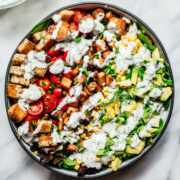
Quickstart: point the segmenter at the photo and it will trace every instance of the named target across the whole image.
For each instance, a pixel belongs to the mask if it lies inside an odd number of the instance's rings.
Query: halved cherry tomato
[[[69,30],[71,33],[75,31],[78,31],[79,27],[78,29],[78,25],[71,23],[69,27]]]
[[[50,86],[50,82],[51,83],[49,79],[47,78],[42,78],[38,80],[36,84],[38,84],[36,85],[41,87],[46,91],[48,91]]]
[[[75,22],[76,24],[80,24],[79,23],[82,18],[82,17],[86,15],[86,12],[82,10],[75,10],[75,14],[73,18],[73,22]]]
[[[58,126],[59,124],[60,123],[56,120],[53,120],[52,123],[53,125]]]
[[[27,110],[27,112],[31,115],[35,116],[39,115],[43,112],[44,108],[43,102],[40,100],[39,100],[35,102],[30,105],[30,109]]]
[[[60,81],[61,79],[59,75],[50,74],[50,81],[54,84],[56,85],[60,85]]]
[[[25,122],[28,122],[32,120],[36,120],[41,119],[37,116],[29,115],[25,118]]]
[[[50,112],[56,107],[57,103],[57,97],[53,94],[45,94],[43,97],[45,108],[45,112],[48,113]]]
[[[62,111],[66,111],[68,107],[66,104],[61,108]],[[59,98],[58,105],[63,101],[65,97],[64,97],[60,99]]]
[[[66,58],[68,54],[68,51],[64,52],[64,53],[61,57],[61,59],[65,62],[66,62]]]
[[[56,95],[57,98],[60,98],[62,95],[62,88],[58,87],[57,87],[53,90],[53,94]]]
[[[60,48],[56,50],[54,49],[57,47],[54,46],[52,47],[51,47],[49,51],[48,50],[47,55],[52,56],[50,57],[58,56],[60,53],[62,49]]]
[[[71,72],[67,72],[69,73],[65,73],[63,76],[72,80],[73,78],[73,76]]]
[[[57,60],[61,58],[59,57],[53,57],[51,60],[51,62],[55,62]]]

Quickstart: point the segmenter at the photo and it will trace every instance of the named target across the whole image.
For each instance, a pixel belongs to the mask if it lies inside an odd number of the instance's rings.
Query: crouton
[[[25,79],[23,76],[12,75],[11,78],[11,82],[15,84],[18,84],[28,86],[30,85],[30,80]]]
[[[84,91],[83,90],[79,98],[79,99],[81,102],[85,100],[87,97],[87,93]]]
[[[74,15],[74,11],[73,10],[69,10],[65,9],[66,10],[63,10],[57,13],[57,14],[61,15],[61,20],[66,21],[70,23]]]
[[[116,43],[117,42],[110,42],[109,41],[108,46],[112,49],[115,47]]]
[[[106,76],[104,72],[99,72],[97,75],[98,84],[101,86],[104,86],[105,84],[105,76]]]
[[[85,100],[82,102],[82,106],[83,105],[87,103],[89,103],[89,98]]]
[[[23,91],[23,86],[19,85],[11,84],[7,84],[6,88],[7,90],[7,96],[13,98],[20,98],[20,96]]]
[[[105,14],[105,18],[109,20],[110,18],[114,17],[114,14],[110,11],[109,11]]]
[[[69,23],[65,21],[62,21],[61,27],[59,28],[56,39],[57,41],[61,41],[67,39],[67,38],[69,34]]]
[[[87,78],[83,73],[80,78],[79,76],[78,78],[78,76],[74,78],[74,82],[75,81],[77,80],[79,84],[83,84],[87,79]]]
[[[63,126],[64,122],[63,121],[59,121],[59,131],[62,131],[63,130]]]
[[[55,146],[57,145],[53,142],[53,138],[50,136],[40,136],[38,142],[38,146],[41,147]]]
[[[107,49],[107,47],[105,41],[101,39],[99,39],[95,41],[95,46],[97,51],[106,51]]]
[[[37,45],[35,47],[37,51],[43,51],[41,50],[47,51],[53,46],[55,41],[54,42],[54,38],[53,40],[51,36],[52,35],[46,34],[43,39],[41,39]]]
[[[72,144],[69,144],[67,148],[68,151],[78,151],[79,149],[76,145]]]
[[[99,13],[104,13],[104,10],[100,8],[95,9],[92,13],[92,15],[95,19],[99,19],[97,17]]]
[[[40,68],[36,67],[34,70],[35,75],[39,77],[44,77],[46,73],[47,69],[48,68]]]
[[[118,34],[121,35],[122,35],[125,29],[126,23],[126,21],[120,18],[114,17],[112,17],[112,19],[111,17],[107,26],[111,23],[113,22],[114,24],[115,22],[116,28],[118,30]]]
[[[47,34],[47,32],[48,31],[44,30],[33,34],[32,37],[34,42],[37,43],[42,39],[44,39]]]
[[[103,57],[105,60],[107,56],[111,53],[113,52],[111,51],[107,51],[103,52]]]
[[[79,59],[81,60],[78,60],[74,63],[77,65],[83,65],[83,59]]]
[[[9,107],[8,112],[9,118],[13,120],[17,123],[21,122],[27,115],[28,114],[27,111],[25,111],[19,107],[21,106],[18,105],[18,103],[14,104],[13,105]]]
[[[102,91],[102,87],[98,85],[97,84],[96,92],[101,92]]]
[[[86,93],[86,94],[90,96],[91,94],[92,96],[92,92],[89,91],[86,85],[84,88],[84,90]]]
[[[25,75],[23,74],[25,73],[24,69],[23,69],[19,66],[11,66],[9,72],[9,74],[13,74],[19,76]]]
[[[52,121],[50,120],[38,120],[37,125],[37,126],[41,126],[41,129],[39,133],[46,133],[51,132]],[[41,124],[42,122],[42,126]]]
[[[73,107],[78,107],[79,103],[77,99],[76,101],[69,103],[68,106]]]
[[[30,41],[26,38],[25,38],[21,44],[17,47],[18,52],[23,54],[27,54],[32,50],[34,50],[35,46],[35,44]]]
[[[74,112],[78,112],[78,108],[70,107],[68,107],[67,112],[68,115],[70,115]]]
[[[63,111],[59,110],[52,112],[51,115],[52,117],[59,120],[61,117],[63,113]]]
[[[97,83],[93,81],[94,82],[90,82],[87,86],[87,87],[90,92],[94,91],[97,87]]]
[[[106,86],[109,86],[114,80],[114,78],[109,74],[107,75],[106,76]]]
[[[62,88],[67,90],[71,87],[72,81],[71,79],[64,77],[63,77],[60,85],[61,85]]]
[[[70,117],[67,117],[65,118],[63,123],[66,124],[68,123],[66,122],[68,122]]]
[[[13,65],[15,65],[19,66],[27,61],[27,55],[23,54],[16,53],[13,58],[12,61]]]
[[[77,76],[79,74],[80,70],[78,67],[77,67],[73,68],[73,70],[71,72],[73,76]]]
[[[39,78],[38,77],[34,77],[30,79],[30,83],[34,84]]]

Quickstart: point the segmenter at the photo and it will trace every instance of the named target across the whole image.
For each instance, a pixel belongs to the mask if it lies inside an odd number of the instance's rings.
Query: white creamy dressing
[[[134,135],[131,139],[132,142],[131,145],[132,148],[137,148],[140,143],[141,140],[139,138],[137,134],[134,134]]]
[[[98,21],[102,21],[105,16],[105,14],[103,13],[98,13],[96,19]]]
[[[39,68],[47,68],[47,63],[45,62],[46,58],[46,56],[45,51],[35,52],[37,51],[30,51],[27,55],[27,60],[24,65],[23,63],[21,66],[22,70],[23,68],[25,72],[24,77],[29,80],[30,79],[35,75],[34,70],[36,67]]]
[[[158,88],[153,88],[150,94],[149,93],[149,97],[156,98],[160,97],[162,93],[162,90]]]
[[[29,129],[29,122],[25,122],[25,123],[18,127],[18,135],[21,136],[26,135],[28,133]]]
[[[79,30],[81,33],[86,34],[92,32],[94,27],[94,23],[93,19],[89,18],[85,19],[82,19],[79,24]]]
[[[107,140],[106,134],[102,132],[96,134],[95,133],[88,139],[84,141],[84,145],[86,149],[85,150],[83,153],[75,153],[69,156],[71,157],[68,157],[72,160],[76,160],[77,159],[83,161],[84,164],[89,168],[95,168],[100,169],[101,167],[101,166],[100,162],[96,161],[96,154],[100,149],[104,149],[105,148],[105,144]]]
[[[129,19],[126,17],[121,18],[126,21],[127,24],[130,24],[131,23],[130,19]]]
[[[64,69],[64,63],[61,59],[57,59],[59,60],[56,60],[54,64],[52,64],[49,68],[50,73],[55,74],[60,74]]]
[[[107,42],[117,41],[116,36],[115,34],[107,30],[105,30],[103,35],[106,39]]]
[[[97,35],[101,33],[102,33],[105,28],[104,25],[97,20],[94,20],[94,27],[93,34]]]
[[[53,32],[52,35],[51,35],[53,39],[56,39],[58,34],[58,32],[62,25],[62,21],[59,21],[57,25],[56,24],[56,28]]]
[[[74,39],[78,37],[79,33],[79,31],[73,31],[71,34],[72,38]]]
[[[42,127],[43,124],[47,122],[43,120],[41,120],[39,124],[33,132],[33,135],[35,135],[39,133],[41,131]]]
[[[116,24],[112,21],[110,21],[107,26],[107,29],[111,32],[116,34],[120,33],[119,32],[116,27]]]
[[[40,90],[39,91],[39,87],[34,84],[30,84],[30,86],[26,89],[25,89],[21,95],[22,96],[18,99],[18,103],[20,107],[24,110],[27,110],[29,107],[28,100],[35,101],[36,101],[41,98],[42,94]]]

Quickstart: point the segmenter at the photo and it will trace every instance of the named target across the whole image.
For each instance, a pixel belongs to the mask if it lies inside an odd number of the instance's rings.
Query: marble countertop
[[[100,178],[106,180],[110,179],[133,180],[148,180],[152,179],[157,180],[180,180],[180,173],[179,169],[180,165],[180,122],[179,118],[180,114],[179,107],[180,109],[180,61],[179,57],[180,47],[180,37],[179,33],[180,25],[180,0],[153,0],[149,1],[141,0],[98,0],[102,2],[109,2],[113,4],[118,5],[128,10],[136,15],[146,22],[155,32],[157,34],[164,45],[170,60],[174,74],[176,95],[175,93],[175,103],[172,117],[168,127],[164,134],[156,146],[148,154],[135,164],[121,172],[106,177]],[[0,11],[0,64],[0,85],[1,89],[0,94],[0,112],[1,116],[0,133],[1,140],[0,147],[0,154],[2,155],[0,158],[0,179],[3,180],[59,180],[61,179],[66,180],[73,179],[68,177],[63,176],[53,173],[41,166],[28,156],[16,140],[11,130],[7,119],[4,102],[4,83],[6,67],[15,48],[24,35],[40,20],[54,10],[62,6],[77,2],[84,2],[81,0],[28,0],[24,3],[11,9]]]

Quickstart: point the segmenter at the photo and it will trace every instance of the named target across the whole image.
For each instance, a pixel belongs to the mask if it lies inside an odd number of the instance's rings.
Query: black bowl
[[[64,9],[91,9],[98,8],[98,7],[113,11],[114,13],[119,14],[128,18],[132,21],[137,23],[138,27],[140,29],[145,31],[150,37],[153,41],[156,46],[159,49],[161,57],[162,57],[170,64],[167,54],[160,40],[159,39],[149,26],[136,16],[126,10],[114,5],[110,4],[106,4],[99,2],[86,2],[84,3],[80,3],[74,4],[60,8],[50,14],[46,17],[44,19],[51,17],[55,13]],[[41,162],[39,157],[33,153],[30,149],[30,146],[17,136],[17,128],[11,119],[8,116],[9,123],[14,134],[16,138],[25,151],[36,161],[43,166],[52,171],[61,174],[73,177],[77,177],[77,173],[75,172],[63,169],[59,169],[51,166],[47,164]],[[174,101],[174,83],[171,66],[170,66],[169,70],[171,74],[171,78],[173,82],[173,94],[171,98],[171,102],[168,112],[169,110],[168,116],[160,133],[154,140],[152,145],[145,148],[142,153],[135,157],[124,162],[123,162],[118,171],[119,171],[131,165],[141,158],[154,147],[164,132],[170,120],[172,112]],[[8,74],[12,59],[17,50],[16,49],[12,55],[7,68],[5,80],[5,99],[6,111],[8,111],[8,109],[11,103],[7,95],[6,89],[6,85],[8,81]],[[107,175],[113,173],[114,173],[111,168],[109,168],[105,170],[91,175],[86,175],[82,178],[96,178]],[[30,36],[30,32],[23,38],[29,38]]]

